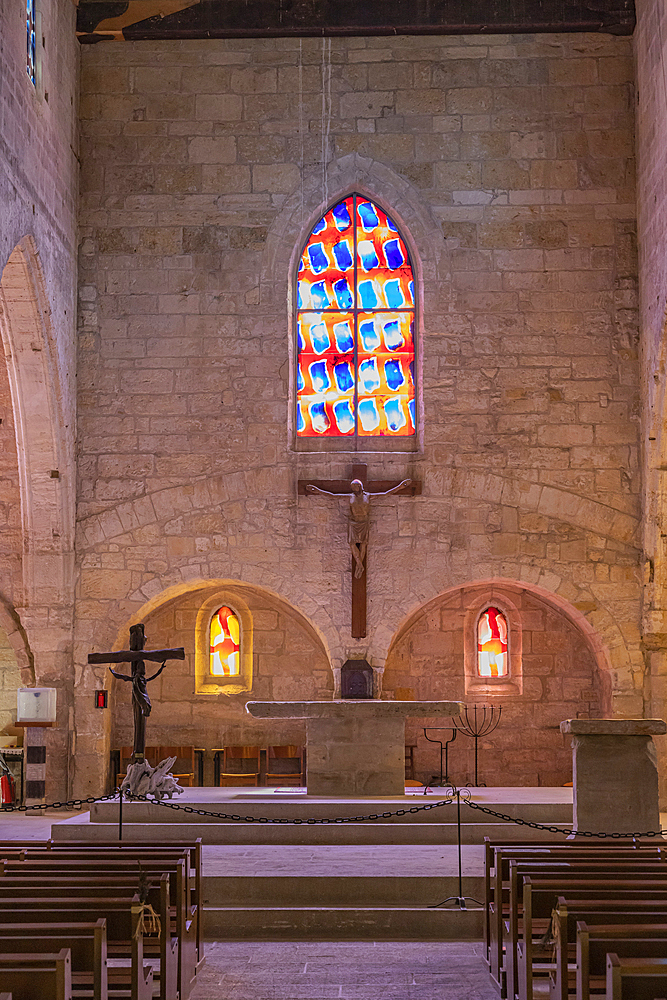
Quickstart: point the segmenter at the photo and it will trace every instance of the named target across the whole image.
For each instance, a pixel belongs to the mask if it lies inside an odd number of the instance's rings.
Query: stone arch
[[[498,731],[481,742],[482,780],[494,785],[559,785],[571,780],[571,756],[568,742],[561,737],[558,726],[564,718],[609,716],[611,707],[611,678],[603,644],[581,612],[563,599],[518,581],[495,579],[451,587],[408,616],[394,637],[384,670],[383,691],[385,698],[398,697],[395,692],[408,688],[417,700],[448,699],[493,706],[494,713],[502,712]],[[491,602],[511,613],[515,627],[520,626],[524,648],[519,676],[511,662],[507,681],[469,684],[477,648],[474,633],[479,608]],[[453,775],[460,784],[473,779],[472,741],[463,736],[456,748]],[[439,766],[426,739],[422,739],[421,724],[411,724],[410,742],[416,743],[424,766]]]
[[[70,472],[74,464],[68,448],[69,436],[63,410],[63,394],[57,367],[54,335],[50,322],[50,313],[39,256],[32,237],[27,236],[16,245],[4,268],[0,282],[0,329],[8,371],[17,445],[21,507],[23,563],[21,605],[28,606],[71,601],[73,529],[73,484]]]
[[[29,645],[28,638],[16,612],[0,598],[0,628],[5,634],[10,645],[13,650],[20,673],[21,684],[26,687],[33,686],[36,684],[34,658]]]
[[[526,591],[533,594],[560,611],[582,632],[589,644],[599,670],[609,674],[612,668],[609,655],[608,644],[604,643],[597,628],[588,619],[585,612],[560,595],[541,586],[521,580],[506,578],[490,578],[470,581],[449,587],[412,609],[401,622],[391,639],[387,652],[389,654],[396,643],[414,623],[429,608],[455,592],[487,589],[491,593],[494,587],[501,591],[506,588],[509,592]],[[606,624],[611,628],[613,624],[611,616],[606,615]],[[617,636],[621,642],[623,638],[617,632]]]
[[[307,700],[318,697],[331,698],[334,690],[334,679],[324,638],[310,620],[290,602],[267,588],[244,581],[212,579],[170,587],[131,613],[117,632],[115,648],[127,648],[127,629],[138,621],[145,622],[149,646],[185,646],[186,661],[169,661],[165,672],[150,686],[153,708],[147,736],[149,745],[194,744],[198,746],[218,747],[228,743],[273,743],[303,741],[304,734],[297,723],[273,727],[250,718],[244,710],[247,700]],[[252,624],[254,652],[253,675],[249,691],[234,688],[211,691],[196,690],[194,648],[199,613],[218,593],[231,602],[240,599],[246,605]],[[113,680],[110,685],[114,712],[108,737],[117,745],[129,745],[132,728],[129,684]],[[105,668],[92,668],[98,680]]]

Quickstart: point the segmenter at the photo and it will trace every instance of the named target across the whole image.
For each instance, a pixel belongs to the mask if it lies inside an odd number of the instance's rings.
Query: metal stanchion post
[[[121,784],[121,786],[119,790],[119,794],[118,835],[119,842],[122,840],[123,818],[123,802],[124,792]]]
[[[457,836],[458,858],[458,895],[449,897],[437,904],[431,904],[430,908],[435,908],[452,903],[461,911],[467,911],[466,901],[475,902],[480,908],[484,905],[474,897],[464,896],[463,892],[462,877],[462,848],[461,825],[461,790],[457,788],[452,787],[452,794],[456,796],[457,802]],[[466,800],[471,798],[470,790],[464,789],[464,793],[467,793]]]

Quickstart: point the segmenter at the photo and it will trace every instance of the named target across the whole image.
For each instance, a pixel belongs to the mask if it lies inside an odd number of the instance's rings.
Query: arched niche
[[[162,675],[148,687],[153,706],[147,729],[148,745],[191,744],[210,749],[232,744],[304,743],[305,731],[303,723],[254,720],[244,711],[247,700],[274,700],[278,701],[331,699],[335,681],[323,641],[309,620],[286,600],[266,589],[239,581],[221,580],[198,583],[195,587],[176,588],[156,597],[119,630],[116,648],[126,648],[129,625],[141,620],[145,625],[148,648],[185,647],[185,661],[169,661]],[[225,603],[240,614],[242,628],[251,628],[252,654],[251,675],[243,685],[220,686],[219,691],[197,691],[196,647],[214,610]],[[113,717],[111,747],[130,745],[132,736],[131,685],[115,679],[111,684]]]
[[[393,698],[397,691],[420,700],[460,700],[470,704],[485,704],[503,708],[497,731],[480,745],[480,779],[489,785],[562,785],[572,779],[570,743],[560,735],[559,724],[565,718],[598,717],[610,714],[610,679],[600,647],[581,623],[583,616],[525,585],[508,581],[490,581],[453,588],[416,610],[393,637],[383,676],[383,698]],[[477,624],[480,611],[487,606],[497,606],[506,614],[514,639],[510,635],[510,675],[498,685],[478,683],[474,676]],[[417,745],[416,758],[420,778],[439,773],[439,758],[422,733],[426,720],[407,724],[406,738]],[[450,775],[461,785],[473,779],[473,741],[459,734],[450,750]],[[442,721],[432,720],[432,726],[442,726]]]

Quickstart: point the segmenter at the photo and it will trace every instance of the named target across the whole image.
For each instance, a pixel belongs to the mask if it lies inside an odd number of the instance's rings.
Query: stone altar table
[[[307,789],[309,794],[320,796],[368,796],[405,795],[405,718],[410,717],[450,717],[460,714],[462,702],[438,701],[430,702],[408,701],[356,700],[346,699],[331,701],[292,702],[247,702],[246,711],[255,719],[305,719],[307,734]]]
[[[562,734],[572,734],[574,798],[573,829],[596,832],[617,833],[647,832],[660,829],[657,758],[652,736],[667,734],[667,723],[658,719],[613,720],[607,719],[573,719],[563,721],[560,727]]]

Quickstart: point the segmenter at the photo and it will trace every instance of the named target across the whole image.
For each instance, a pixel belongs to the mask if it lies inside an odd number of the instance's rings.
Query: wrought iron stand
[[[457,731],[474,739],[474,758],[475,778],[474,783],[475,787],[479,787],[478,772],[478,739],[488,736],[496,729],[499,724],[502,712],[502,706],[473,704],[471,713],[470,706],[464,706],[463,712],[457,717],[453,717],[453,723]],[[478,716],[478,708],[481,709]],[[485,788],[485,783],[481,783]]]
[[[450,743],[453,743],[457,735],[457,729],[452,726],[450,727],[425,727],[423,730],[426,740],[433,743],[437,743],[440,747],[440,766],[439,785],[441,786],[445,784],[450,785],[452,784],[448,771],[448,748]],[[428,731],[449,731],[453,734],[449,740],[443,741],[436,739],[431,739],[428,735]],[[433,776],[428,784],[428,787],[436,783],[437,776]],[[443,774],[443,751],[445,760],[444,777]]]
[[[449,897],[437,904],[431,904],[430,908],[437,908],[453,902],[460,911],[467,911],[466,901],[475,902],[479,907],[483,907],[482,903],[474,897],[465,896],[463,893],[462,878],[462,853],[461,830],[461,796],[463,793],[464,801],[470,801],[471,797],[471,792],[467,789],[459,789],[452,785],[451,790],[451,794],[456,796],[457,804],[457,835],[458,857],[458,895]]]

